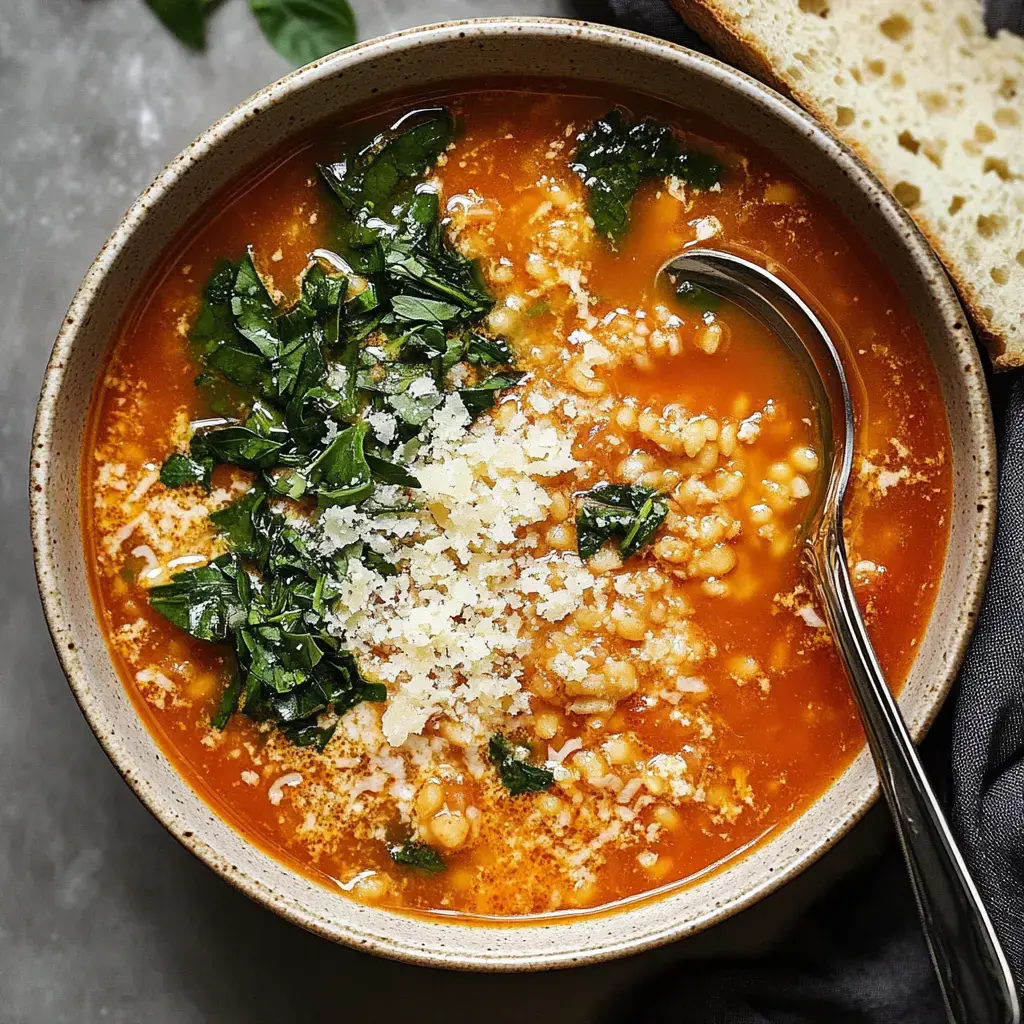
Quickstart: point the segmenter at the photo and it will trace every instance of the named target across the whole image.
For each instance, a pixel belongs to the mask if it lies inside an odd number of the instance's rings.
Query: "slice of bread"
[[[911,213],[942,259],[999,369],[1024,365],[1024,39],[1004,32],[988,37],[977,0],[670,0],[679,13],[721,56],[794,98],[860,154]]]

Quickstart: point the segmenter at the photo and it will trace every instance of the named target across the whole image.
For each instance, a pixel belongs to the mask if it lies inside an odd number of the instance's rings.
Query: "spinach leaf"
[[[309,63],[336,50],[349,46],[356,41],[356,24],[355,17],[347,0],[249,0],[250,6],[262,31],[273,47],[282,57],[298,66]]]
[[[467,340],[465,351],[467,361],[474,365],[489,365],[512,366],[515,362],[513,354],[506,340],[501,337],[489,337],[474,332]]]
[[[211,726],[219,731],[225,728],[231,716],[236,709],[241,692],[242,684],[242,678],[236,665],[233,670],[232,675],[215,712],[211,717]]]
[[[300,747],[307,747],[311,746],[322,752],[326,747],[336,730],[336,726],[320,727],[316,721],[300,720],[295,723],[283,726],[282,730],[291,743]]]
[[[459,394],[468,412],[474,418],[493,406],[496,402],[499,391],[519,385],[526,376],[525,372],[513,370],[509,370],[494,374],[480,383],[472,387],[460,389]]]
[[[307,482],[315,488],[321,505],[354,505],[368,497],[373,491],[372,475],[363,448],[369,428],[366,423],[360,422],[340,432],[324,451],[304,471]]]
[[[264,436],[247,426],[233,425],[206,430],[194,436],[191,445],[191,457],[199,461],[208,459],[215,463],[227,463],[250,469],[257,469],[272,466],[283,447],[283,441]]]
[[[413,488],[420,488],[420,482],[403,466],[373,455],[367,454],[365,457],[373,478],[383,483]]]
[[[529,754],[529,748],[514,744],[500,733],[496,733],[489,739],[488,750],[490,760],[498,770],[501,781],[513,797],[526,793],[546,790],[553,784],[554,776],[550,770],[530,764],[526,759]]]
[[[229,554],[215,559],[206,566],[189,569],[175,575],[171,583],[149,589],[149,598],[151,606],[175,625],[199,639],[217,642],[227,639],[231,631],[244,620],[246,610],[241,594],[244,584],[240,588],[239,579],[244,573],[235,555]]]
[[[638,485],[622,485],[602,483],[583,494],[576,515],[578,557],[585,560],[593,556],[612,537],[620,538],[619,550],[623,558],[627,558],[649,542],[666,517],[668,508],[665,496],[651,489]]]
[[[249,341],[265,359],[272,360],[278,356],[280,342],[276,321],[276,307],[255,266],[252,247],[248,246],[246,255],[238,266],[231,305],[236,327],[240,334]]]
[[[577,147],[569,164],[588,189],[588,209],[598,233],[617,243],[625,234],[629,221],[629,206],[641,183],[645,180],[675,175],[697,188],[709,188],[721,178],[721,166],[709,155],[681,149],[678,141],[669,126],[648,119],[631,124],[619,110],[613,110],[577,136]]]
[[[459,306],[440,300],[400,294],[393,297],[391,301],[392,310],[396,319],[441,325],[458,317],[461,311]]]
[[[209,515],[209,520],[227,539],[234,552],[262,564],[269,553],[269,536],[270,525],[266,491],[259,485],[252,488],[240,499]]]
[[[202,50],[205,45],[205,18],[208,8],[212,5],[210,0],[146,0],[147,4],[154,13],[179,41],[193,49]]]
[[[430,873],[437,873],[445,870],[446,865],[442,857],[434,848],[423,842],[412,840],[408,840],[402,843],[389,845],[389,852],[393,861],[398,865],[410,867]]]
[[[182,453],[172,453],[162,465],[160,473],[160,481],[165,487],[174,488],[198,484],[209,486],[210,463],[204,464]]]
[[[388,131],[378,136],[361,151],[336,163],[319,165],[321,175],[329,187],[348,210],[355,212],[365,207],[372,209],[382,206],[399,184],[420,174],[433,164],[450,143],[454,135],[454,120],[444,107],[415,112],[403,118]]]

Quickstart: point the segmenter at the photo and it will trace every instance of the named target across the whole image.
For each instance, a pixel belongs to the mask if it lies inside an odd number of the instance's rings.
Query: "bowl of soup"
[[[414,962],[477,969],[535,969],[614,957],[689,934],[744,908],[792,877],[845,833],[877,795],[855,708],[802,559],[803,534],[826,462],[814,393],[800,368],[760,322],[687,281],[663,282],[658,269],[690,245],[737,250],[784,274],[832,327],[854,386],[858,450],[845,520],[855,588],[881,661],[913,733],[920,737],[952,683],[979,602],[992,536],[993,436],[979,358],[948,280],[908,218],[853,155],[786,100],[726,66],[670,44],[604,27],[534,19],[503,19],[426,27],[357,46],[295,72],[247,101],[195,141],[142,194],[90,269],[58,337],[40,401],[33,451],[32,508],[40,590],[56,649],[82,710],[118,770],[173,835],[238,888],[297,923],[340,942]]]

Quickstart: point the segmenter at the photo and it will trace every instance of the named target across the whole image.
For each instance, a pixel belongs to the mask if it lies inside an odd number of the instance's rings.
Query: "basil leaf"
[[[263,33],[279,55],[297,66],[306,64],[355,42],[357,37],[355,17],[347,0],[249,0],[249,4]]]
[[[640,485],[621,485],[602,483],[583,494],[576,515],[578,557],[584,560],[589,559],[612,537],[620,538],[620,553],[627,558],[649,543],[667,515],[668,507],[664,495]]]
[[[209,486],[210,464],[203,464],[182,453],[173,453],[166,459],[161,468],[159,481],[167,487],[172,488],[198,484]]]
[[[529,752],[528,748],[515,745],[499,732],[490,737],[488,748],[489,758],[497,769],[502,783],[513,797],[526,793],[546,790],[553,784],[554,778],[552,771],[531,764],[525,759]]]
[[[207,10],[211,5],[210,0],[146,0],[147,5],[180,42],[196,50],[202,50],[205,45],[205,17]]]
[[[391,844],[388,849],[392,860],[399,865],[413,868],[430,873],[437,873],[445,870],[446,865],[442,857],[434,848],[423,842],[412,840],[408,840],[400,844]]]

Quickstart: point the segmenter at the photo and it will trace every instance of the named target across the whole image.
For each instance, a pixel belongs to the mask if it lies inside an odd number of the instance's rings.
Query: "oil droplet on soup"
[[[734,307],[655,289],[657,269],[694,240],[755,251],[785,267],[808,297],[841,326],[860,387],[856,467],[846,529],[857,594],[888,679],[901,685],[926,627],[947,544],[951,455],[939,387],[922,338],[885,270],[831,205],[765,153],[725,129],[648,99],[566,94],[553,82],[496,91],[470,85],[317,130],[235,183],[184,231],[129,310],[93,399],[84,465],[84,538],[98,612],[118,668],[142,718],[193,788],[243,835],[300,872],[364,901],[412,911],[523,915],[598,907],[677,883],[724,861],[802,813],[848,765],[864,742],[853,705],[799,557],[800,532],[824,458],[808,385],[774,338]],[[416,108],[417,149],[382,160],[379,146],[337,170],[335,193],[318,173]],[[636,188],[631,203],[592,142],[596,123],[618,105],[625,115],[603,123]],[[331,257],[353,241],[356,223],[376,245]],[[238,270],[249,246],[256,283],[243,290]],[[647,116],[672,130],[657,140],[636,125]],[[264,511],[227,518],[255,493]],[[363,450],[386,454],[392,466],[360,461]]]

